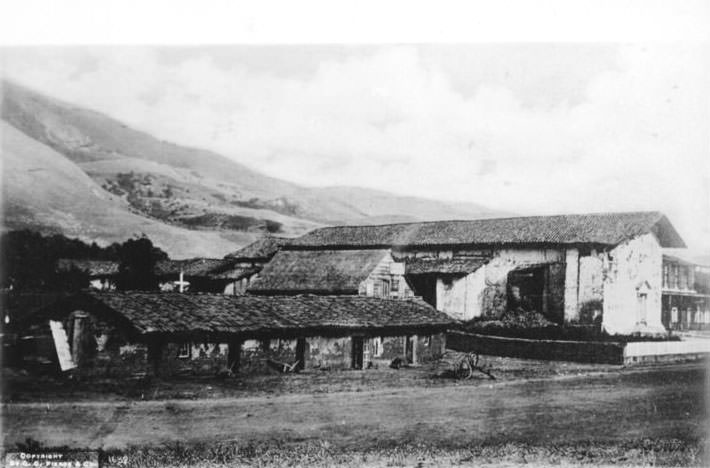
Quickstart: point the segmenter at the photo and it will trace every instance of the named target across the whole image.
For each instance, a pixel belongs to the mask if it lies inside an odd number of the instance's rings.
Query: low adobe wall
[[[447,348],[455,351],[466,352],[477,352],[481,354],[518,358],[608,364],[623,364],[628,365],[657,362],[687,361],[710,356],[710,340],[666,341],[620,343],[608,342],[539,340],[503,337],[452,331],[447,334]]]
[[[638,342],[628,343],[624,350],[624,363],[629,364],[676,361],[696,359],[702,358],[710,355],[710,340],[690,340],[686,341],[648,342]]]
[[[590,363],[624,364],[624,345],[619,343],[568,341],[521,339],[484,335],[453,331],[447,334],[447,348],[455,351],[466,352],[476,352],[481,354],[530,359],[568,361]]]

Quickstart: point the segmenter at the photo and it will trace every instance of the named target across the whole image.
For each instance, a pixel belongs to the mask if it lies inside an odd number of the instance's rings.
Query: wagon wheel
[[[473,374],[473,369],[468,359],[464,358],[458,362],[455,370],[455,374],[458,379],[462,380],[471,378]]]

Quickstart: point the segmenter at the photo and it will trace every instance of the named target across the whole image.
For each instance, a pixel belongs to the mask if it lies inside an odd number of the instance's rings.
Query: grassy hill
[[[242,243],[268,232],[288,236],[296,236],[323,224],[371,224],[402,221],[486,217],[500,214],[476,204],[454,204],[353,187],[309,188],[264,175],[231,159],[210,151],[182,146],[163,141],[102,114],[45,96],[5,80],[2,84],[3,153],[8,153],[4,168],[8,226],[41,226],[90,239],[116,239],[139,230],[166,243],[162,247],[173,254],[206,255],[210,252],[225,254]],[[176,242],[184,247],[170,247],[169,242]],[[30,194],[24,183],[32,187]],[[203,250],[203,241],[210,245]]]
[[[255,238],[253,234],[238,232],[221,232],[195,231],[170,225],[132,213],[124,200],[105,191],[73,163],[47,146],[30,138],[5,122],[0,122],[0,134],[2,139],[4,220],[5,229],[31,228],[44,232],[61,233],[87,241],[95,241],[105,244],[124,240],[134,235],[146,233],[154,243],[176,258],[196,256],[222,256],[236,245],[243,245]]]

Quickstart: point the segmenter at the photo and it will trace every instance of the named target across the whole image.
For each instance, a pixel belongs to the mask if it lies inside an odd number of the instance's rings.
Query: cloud
[[[180,59],[164,60],[162,50],[144,47],[7,50],[5,62],[8,75],[30,86],[75,103],[103,111],[169,141],[213,149],[267,173],[309,185],[358,185],[429,197],[476,202],[519,213],[659,209],[668,212],[690,242],[710,249],[709,164],[708,152],[710,54],[706,45],[679,44],[627,46],[583,46],[578,58],[573,47],[494,45],[477,63],[474,52],[486,47],[443,49],[438,61],[435,47],[396,46],[368,48],[357,53],[327,54],[300,73],[270,73],[267,63],[251,68],[248,60],[224,60],[224,49],[214,56],[207,47],[179,55]],[[265,56],[276,61],[280,54],[272,51]],[[467,59],[455,67],[456,54]]]

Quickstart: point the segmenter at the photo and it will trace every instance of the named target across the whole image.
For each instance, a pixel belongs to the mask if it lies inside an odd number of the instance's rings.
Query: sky
[[[473,202],[520,215],[631,210],[660,210],[667,213],[692,249],[710,251],[710,50],[708,42],[566,42],[561,41],[452,44],[281,45],[17,47],[1,50],[3,76],[49,95],[102,112],[168,141],[210,149],[270,175],[310,186],[352,185],[444,200]]]

